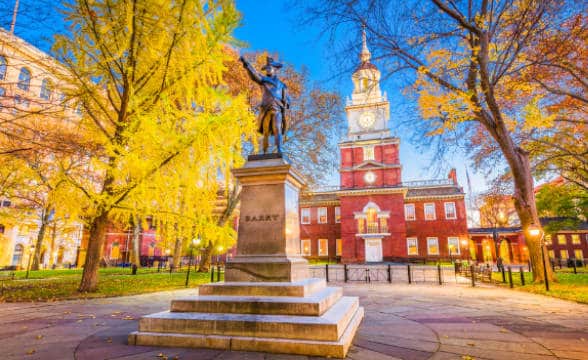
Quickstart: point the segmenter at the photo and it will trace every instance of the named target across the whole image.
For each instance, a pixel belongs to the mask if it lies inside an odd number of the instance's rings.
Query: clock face
[[[374,125],[375,121],[375,115],[371,112],[364,112],[360,115],[359,120],[359,124],[362,128],[367,129],[371,128]]]
[[[373,172],[369,171],[365,173],[364,178],[365,182],[369,184],[371,184],[375,181],[376,177],[376,176]]]

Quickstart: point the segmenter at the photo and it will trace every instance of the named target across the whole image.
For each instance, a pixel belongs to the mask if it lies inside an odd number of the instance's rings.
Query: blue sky
[[[301,26],[299,21],[300,9],[292,6],[292,0],[261,1],[257,0],[236,0],[237,8],[241,11],[243,18],[242,26],[236,30],[235,35],[237,39],[246,43],[249,50],[266,50],[280,54],[280,61],[291,63],[297,68],[306,67],[312,79],[326,89],[337,91],[344,97],[349,96],[352,91],[350,61],[343,61],[335,55],[334,47],[330,41],[317,26]],[[414,102],[402,94],[402,82],[393,77],[385,80],[382,84],[382,90],[387,92],[391,110],[391,129],[393,134],[401,138],[400,152],[404,181],[444,178],[451,167],[457,168],[459,183],[468,191],[465,173],[467,164],[473,190],[478,192],[486,187],[483,177],[475,171],[462,154],[456,153],[440,166],[431,163],[432,153],[417,147],[409,141],[412,135],[410,127],[399,125],[410,119],[406,114],[414,114]],[[63,24],[54,7],[56,4],[48,0],[20,0],[21,4],[16,29],[16,34],[47,52],[53,33],[63,31]],[[8,30],[12,14],[13,0],[0,0],[0,26]],[[343,35],[351,39],[357,39],[359,52],[359,29]],[[331,183],[326,185],[338,185],[338,175],[334,168]]]

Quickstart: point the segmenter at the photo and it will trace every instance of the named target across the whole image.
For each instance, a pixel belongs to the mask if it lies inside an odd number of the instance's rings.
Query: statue
[[[281,153],[282,136],[287,130],[287,122],[286,111],[290,106],[290,100],[287,94],[287,87],[283,82],[279,80],[276,74],[277,70],[281,68],[282,64],[274,61],[271,57],[266,57],[266,65],[261,69],[266,72],[265,76],[256,71],[251,64],[241,56],[239,59],[243,64],[249,75],[253,81],[262,86],[263,94],[260,106],[260,111],[257,120],[258,128],[258,132],[263,134],[263,153],[267,153],[270,135],[273,135],[277,153]]]

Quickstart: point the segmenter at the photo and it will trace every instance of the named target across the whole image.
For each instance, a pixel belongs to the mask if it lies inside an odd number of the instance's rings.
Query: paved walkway
[[[472,288],[452,285],[440,286],[381,284],[375,285],[356,284],[345,286],[345,294],[358,296],[367,313],[347,358],[375,360],[406,359],[588,359],[588,306],[501,288],[485,287]],[[0,304],[0,359],[78,359],[82,360],[105,359],[180,359],[249,359],[302,360],[308,357],[193,349],[138,347],[126,345],[126,335],[137,328],[137,319],[142,315],[168,309],[172,297],[197,293],[192,289],[98,300],[39,303]]]

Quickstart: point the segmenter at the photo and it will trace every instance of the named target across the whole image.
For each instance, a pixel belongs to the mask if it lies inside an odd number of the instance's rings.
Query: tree
[[[377,52],[377,57],[391,73],[408,70],[412,85],[411,90],[416,95],[421,117],[425,120],[427,136],[444,136],[454,142],[464,139],[481,165],[497,160],[506,163],[514,185],[513,200],[528,244],[535,280],[544,281],[539,240],[526,235],[530,224],[539,225],[533,190],[533,180],[528,150],[525,149],[525,136],[533,126],[522,113],[529,102],[524,96],[524,89],[516,88],[511,80],[519,70],[530,62],[524,53],[546,30],[559,28],[569,8],[564,2],[520,0],[495,1],[491,0],[457,2],[441,0],[397,2],[356,0],[348,2],[326,1],[311,8],[312,18],[324,21],[333,31],[349,29],[349,24],[364,25]],[[571,10],[580,13],[584,5],[576,4]],[[547,269],[547,276],[553,278],[551,269]]]
[[[98,271],[108,222],[115,217],[128,222],[130,214],[148,214],[159,205],[159,217],[170,216],[183,234],[191,230],[192,219],[184,225],[180,222],[188,217],[178,211],[181,202],[187,214],[204,213],[203,217],[209,217],[206,206],[197,208],[193,199],[202,200],[201,205],[213,201],[218,173],[228,173],[240,156],[242,138],[247,139],[254,131],[253,117],[248,113],[244,98],[231,96],[220,87],[226,57],[222,50],[222,44],[231,41],[231,32],[239,22],[239,16],[231,1],[221,0],[203,3],[195,0],[174,1],[161,3],[138,1],[100,2],[80,0],[67,4],[67,16],[73,34],[58,37],[55,50],[69,71],[71,87],[68,93],[81,107],[83,113],[78,126],[92,148],[82,147],[89,160],[90,171],[67,176],[67,183],[71,189],[83,193],[88,205],[85,214],[89,227],[88,249],[79,291],[95,291],[98,283]],[[163,199],[169,193],[177,196]]]
[[[539,216],[547,218],[552,218],[545,227],[548,233],[553,233],[563,229],[577,228],[581,222],[587,221],[588,217],[588,195],[584,189],[573,182],[563,181],[565,182],[553,182],[542,185],[537,192],[536,197]]]

